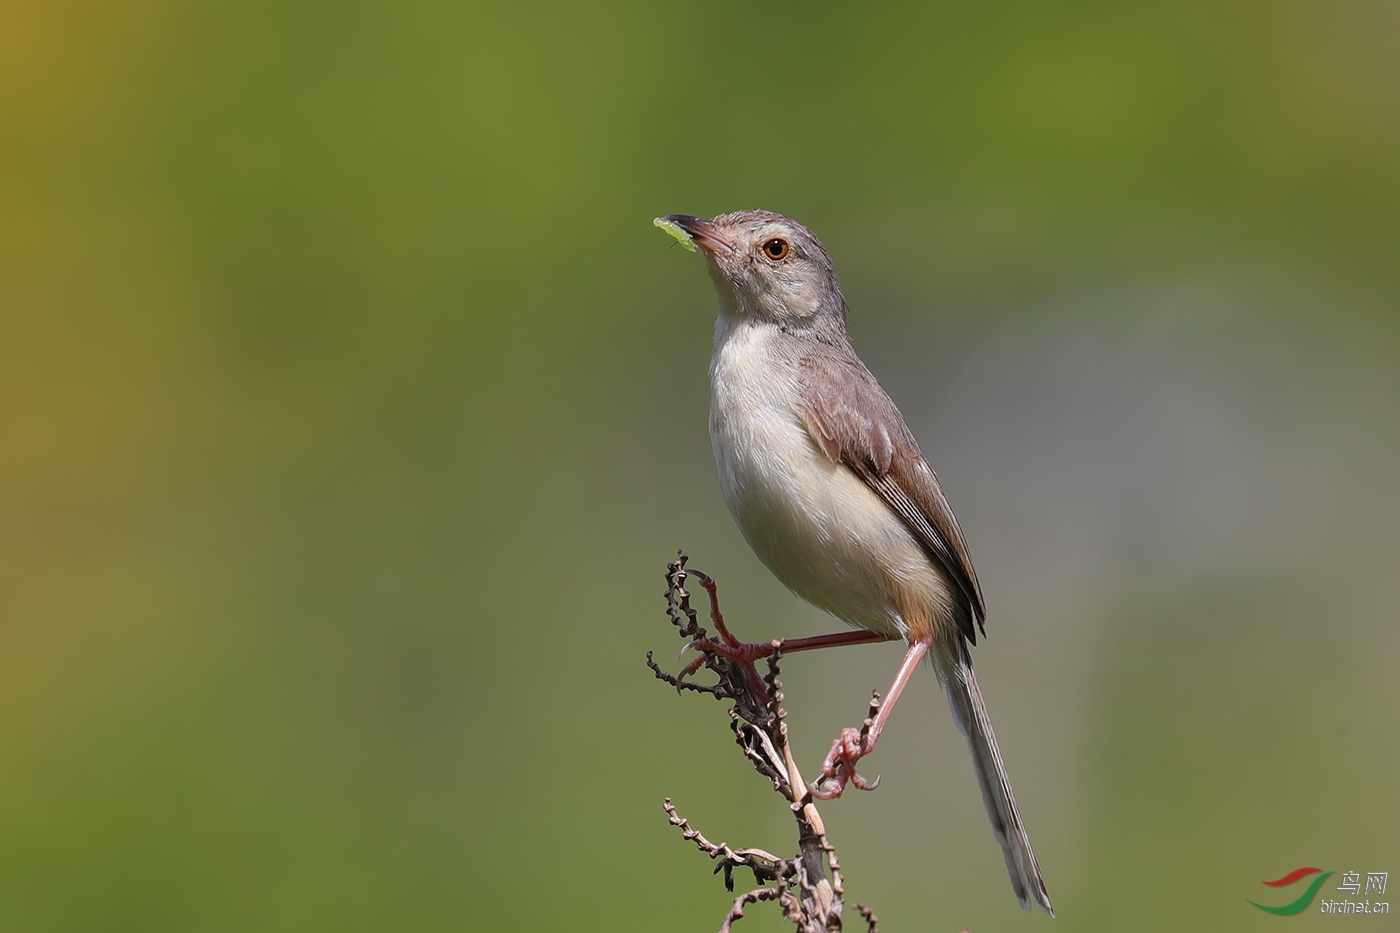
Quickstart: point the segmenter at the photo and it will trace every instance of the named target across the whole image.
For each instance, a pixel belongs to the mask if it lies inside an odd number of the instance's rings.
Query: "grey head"
[[[802,224],[772,211],[745,210],[717,216],[711,220],[678,213],[662,218],[683,228],[703,252],[724,313],[731,316],[753,318],[793,329],[844,333],[845,304],[830,255],[815,234]]]

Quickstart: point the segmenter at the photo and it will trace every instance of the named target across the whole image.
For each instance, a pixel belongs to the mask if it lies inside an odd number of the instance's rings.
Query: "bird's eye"
[[[769,258],[775,260],[782,260],[789,254],[790,248],[788,243],[785,239],[779,238],[774,238],[764,243],[762,249]]]

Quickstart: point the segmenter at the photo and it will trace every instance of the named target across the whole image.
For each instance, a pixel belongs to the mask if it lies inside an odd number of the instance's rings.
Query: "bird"
[[[675,213],[655,220],[691,250],[699,246],[720,303],[710,367],[711,402],[709,428],[724,499],[741,532],[760,560],[795,594],[853,627],[852,631],[781,642],[784,651],[901,639],[907,650],[892,686],[867,728],[842,730],[809,790],[817,798],[838,797],[847,784],[874,789],[856,770],[856,762],[872,751],[901,692],[923,660],[927,658],[946,694],[955,725],[966,738],[986,810],[1020,906],[1055,913],[1023,822],[973,668],[970,649],[985,632],[986,606],[962,530],[902,414],[857,354],[847,333],[847,308],[831,256],[814,233],[794,219],[766,210],[743,210],[710,218]],[[769,643],[751,646],[750,658],[773,652]]]

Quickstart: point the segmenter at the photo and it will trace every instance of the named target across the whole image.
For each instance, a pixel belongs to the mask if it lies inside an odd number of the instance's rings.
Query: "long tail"
[[[932,653],[936,672],[945,689],[955,723],[967,739],[985,805],[995,837],[1001,846],[1013,889],[1023,909],[1030,910],[1033,902],[1053,917],[1053,909],[1019,812],[986,708],[979,689],[966,642],[957,635],[955,646],[945,641],[936,641]]]

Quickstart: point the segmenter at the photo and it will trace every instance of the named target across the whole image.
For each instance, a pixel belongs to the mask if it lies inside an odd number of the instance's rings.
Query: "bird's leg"
[[[749,643],[741,642],[726,630],[721,630],[725,640],[699,638],[690,642],[682,650],[682,654],[692,649],[712,653],[731,661],[750,666],[757,661],[770,656],[777,652],[788,653],[822,648],[847,646],[894,640],[890,636],[866,630],[856,630],[795,639],[774,639],[767,642]],[[699,664],[691,663],[698,671]]]
[[[796,639],[785,639],[761,643],[743,643],[728,630],[718,603],[717,585],[714,579],[704,572],[691,568],[686,573],[697,578],[707,594],[710,605],[710,619],[727,647],[741,651],[744,660],[753,661],[767,656],[778,650],[788,653],[799,651],[893,640],[900,636],[882,634],[864,629]],[[698,647],[703,644],[707,647],[710,639],[693,643]],[[739,655],[724,654],[732,660],[740,660]]]
[[[704,666],[707,654],[714,654],[742,667],[755,684],[763,682],[755,666],[756,662],[780,652],[785,653],[894,640],[889,636],[866,630],[854,630],[825,635],[794,639],[775,639],[768,642],[752,643],[740,642],[725,630],[726,641],[710,638],[695,639],[686,645],[681,653],[694,649],[702,653],[677,674],[679,691],[681,682]]]
[[[812,795],[820,799],[832,799],[840,796],[848,782],[863,790],[872,790],[879,784],[878,778],[873,782],[866,781],[856,770],[857,762],[873,750],[890,713],[917,666],[929,649],[930,640],[919,640],[910,644],[897,675],[882,705],[877,693],[872,701],[871,713],[860,729],[845,728],[824,760],[818,778],[810,787]]]
[[[816,636],[781,640],[781,649],[785,654],[800,651],[889,641],[898,639],[899,635],[888,635],[868,630],[861,629]]]
[[[755,666],[756,662],[780,652],[784,653],[830,647],[836,647],[892,640],[889,636],[866,630],[856,630],[795,639],[775,639],[768,642],[752,643],[740,642],[725,630],[726,641],[706,637],[692,641],[683,648],[681,654],[694,648],[702,653],[679,672],[677,687],[679,692],[681,682],[704,666],[708,654],[716,655],[741,666],[755,685],[763,682]]]
[[[698,578],[702,586],[706,590],[711,608],[711,620],[726,644],[732,647],[740,647],[742,643],[728,631],[719,606],[717,592],[717,585],[713,578],[699,570],[689,569],[687,573]]]
[[[796,639],[775,639],[767,642],[747,643],[741,641],[728,630],[719,606],[716,583],[713,578],[701,571],[691,568],[685,573],[696,578],[707,593],[710,605],[710,618],[720,638],[703,637],[693,640],[682,649],[682,655],[692,649],[698,649],[702,654],[685,667],[678,675],[678,680],[682,680],[698,671],[704,664],[705,654],[711,653],[744,667],[755,683],[762,682],[754,666],[757,661],[775,654],[861,644],[891,640],[896,637],[861,629]]]

